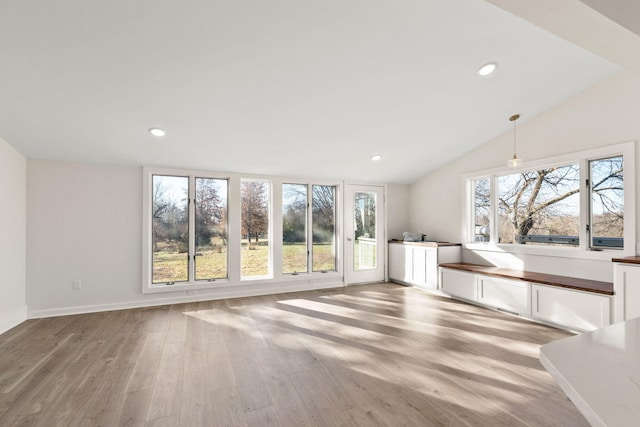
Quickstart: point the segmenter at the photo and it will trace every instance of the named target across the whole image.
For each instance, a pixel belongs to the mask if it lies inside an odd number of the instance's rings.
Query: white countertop
[[[540,361],[592,426],[624,427],[640,426],[640,317],[544,345],[540,349]]]

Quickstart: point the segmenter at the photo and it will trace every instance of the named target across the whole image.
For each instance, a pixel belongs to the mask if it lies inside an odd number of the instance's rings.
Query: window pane
[[[283,184],[283,262],[282,269],[285,274],[292,273],[307,272],[307,211],[308,197],[307,199],[308,186],[301,184]]]
[[[376,255],[376,193],[372,192],[354,192],[354,221],[355,229],[354,254],[354,270],[375,269],[377,264]]]
[[[327,271],[336,270],[335,226],[335,186],[312,185],[312,228],[313,240],[312,261],[313,271]]]
[[[152,283],[188,281],[189,275],[188,265],[189,256],[188,191],[189,178],[183,177],[154,175],[152,181],[153,188],[152,193],[152,243],[153,247],[152,268]]]
[[[483,179],[473,180],[472,182],[474,194],[474,241],[479,242],[490,242],[490,179],[485,178]]]
[[[624,248],[623,236],[624,228],[624,193],[623,170],[623,156],[609,158],[590,161],[591,203],[591,225],[592,247]]]
[[[195,178],[195,280],[202,280],[222,278],[227,278],[227,179]]]
[[[269,224],[270,187],[269,182],[253,180],[241,180],[241,220],[242,232],[241,274],[242,278],[257,277],[269,277],[271,272],[270,263],[270,247]]]
[[[579,165],[570,165],[562,167],[545,169],[498,177],[498,189],[499,243],[577,246],[579,242]]]

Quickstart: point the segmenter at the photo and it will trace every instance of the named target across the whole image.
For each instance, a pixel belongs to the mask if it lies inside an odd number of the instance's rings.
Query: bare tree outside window
[[[335,202],[336,187],[325,185],[312,185],[312,234],[313,240],[312,257],[313,255],[312,265],[313,271],[331,271],[336,270],[335,217],[335,211],[336,207]]]
[[[580,231],[580,189],[588,187],[590,191],[590,202],[589,223],[584,225],[591,236],[590,247],[623,248],[624,210],[623,156],[599,159],[589,161],[589,178],[581,177],[579,164],[575,164],[529,171],[497,177],[497,192],[498,230],[499,243],[546,245],[559,246],[578,246]],[[485,182],[481,180],[474,180],[474,212],[476,224],[483,223],[489,200]]]
[[[624,199],[623,156],[617,156],[609,158],[593,160],[589,162],[590,170],[591,202],[591,247],[624,248]]]
[[[474,199],[473,213],[475,241],[480,242],[490,242],[490,178],[483,178],[481,179],[472,180],[472,184]]]
[[[242,277],[253,277],[268,276],[270,272],[270,253],[269,218],[270,186],[268,182],[255,180],[241,180],[241,226],[242,240],[241,273]]]
[[[188,188],[189,182],[188,177],[154,175],[152,181],[152,283],[166,283],[189,281],[189,229]]]
[[[499,243],[562,245],[578,245],[580,209],[579,202],[580,177],[578,164],[560,167],[543,169],[498,177],[497,191],[499,224]],[[532,236],[541,236],[533,240]]]
[[[227,278],[227,189],[228,185],[226,179],[200,178],[195,178],[195,271],[195,280],[202,280],[222,278]]]
[[[307,272],[307,224],[308,186],[304,184],[283,184],[283,263],[282,270],[284,274]]]

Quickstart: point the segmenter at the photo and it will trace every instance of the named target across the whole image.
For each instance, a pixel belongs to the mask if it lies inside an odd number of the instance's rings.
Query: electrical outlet
[[[73,280],[73,289],[76,290],[80,290],[82,286],[82,284],[81,280],[75,279],[77,280]]]

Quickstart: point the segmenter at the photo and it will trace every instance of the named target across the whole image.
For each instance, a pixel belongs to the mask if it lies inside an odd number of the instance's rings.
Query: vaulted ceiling
[[[374,0],[208,0],[104,2],[35,0],[0,3],[0,136],[28,157],[113,164],[148,165],[323,179],[344,179],[367,182],[410,183],[510,129],[509,116],[520,112],[523,122],[619,71],[626,66],[565,35],[561,38],[542,23],[534,24],[509,12],[526,15],[528,11],[502,9],[509,0]],[[497,62],[497,71],[483,78],[475,73],[486,62]],[[147,133],[152,126],[166,129],[167,135],[160,139]],[[383,160],[372,162],[371,155],[380,154]]]

